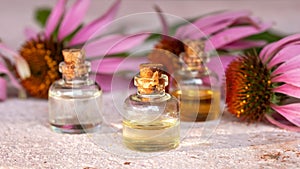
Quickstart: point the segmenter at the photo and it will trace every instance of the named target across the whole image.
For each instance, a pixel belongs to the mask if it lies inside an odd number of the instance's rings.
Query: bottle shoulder
[[[52,97],[58,97],[75,98],[92,97],[97,96],[102,94],[102,91],[100,87],[93,81],[88,82],[83,84],[78,85],[80,84],[73,85],[75,84],[69,84],[65,83],[65,81],[61,79],[54,82],[51,86],[49,90],[49,96]]]
[[[52,83],[50,90],[51,88],[55,88],[72,89],[77,89],[94,88],[99,88],[100,90],[100,87],[95,81],[91,80],[87,80],[82,83],[73,83],[75,84],[66,83],[65,80],[62,79],[58,80]]]
[[[125,102],[136,102],[148,104],[147,103],[153,104],[157,103],[172,102],[176,102],[176,103],[178,102],[177,98],[172,95],[168,94],[170,93],[165,93],[163,96],[159,97],[143,97],[138,94],[133,94],[126,98]]]
[[[140,115],[142,113],[145,117],[149,115],[155,115],[155,116],[164,112],[179,112],[179,103],[177,99],[173,96],[169,94],[166,94],[162,97],[148,100],[140,97],[138,95],[134,94],[135,95],[131,95],[125,99],[123,107],[126,115],[127,113],[131,113],[135,114],[136,113]]]
[[[203,85],[204,86],[215,86],[219,85],[219,79],[216,73],[208,69],[209,70],[201,71],[194,71],[180,70],[174,73],[173,77],[177,84],[184,85],[199,86]]]

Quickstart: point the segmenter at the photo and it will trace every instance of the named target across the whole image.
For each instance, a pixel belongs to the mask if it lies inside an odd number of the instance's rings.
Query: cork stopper
[[[90,70],[90,63],[85,61],[85,54],[83,50],[79,49],[64,49],[62,52],[64,58],[64,62],[61,63],[59,69],[60,67],[60,71],[63,75],[64,79],[69,80],[75,79],[77,77],[86,76],[86,75]]]
[[[168,84],[168,78],[163,72],[163,66],[162,64],[158,64],[146,63],[140,65],[140,71],[139,75],[135,77],[135,85],[137,86],[139,94],[150,94],[164,92],[165,88]]]
[[[85,55],[83,51],[79,49],[64,49],[62,52],[64,58],[64,62],[68,65],[74,65],[83,64],[85,61]]]
[[[204,62],[206,62],[207,57],[204,51],[205,47],[205,45],[204,41],[194,40],[188,40],[184,41],[185,45],[184,47],[185,51],[181,56],[181,58],[186,65],[189,70],[198,70]]]

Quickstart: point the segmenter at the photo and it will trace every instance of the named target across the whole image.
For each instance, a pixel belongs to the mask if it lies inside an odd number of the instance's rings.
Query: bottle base
[[[50,127],[52,130],[53,131],[59,133],[76,134],[90,133],[95,132],[101,127],[101,125],[100,123],[96,124],[68,124],[62,125],[50,123]]]
[[[153,152],[166,151],[177,148],[178,147],[180,142],[179,138],[177,139],[171,140],[173,141],[164,142],[157,140],[150,140],[152,141],[146,140],[139,140],[127,138],[123,138],[123,144],[128,148],[135,151],[149,152]]]

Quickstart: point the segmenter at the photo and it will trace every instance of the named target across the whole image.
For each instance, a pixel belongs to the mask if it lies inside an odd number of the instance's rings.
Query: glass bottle
[[[62,51],[64,58],[64,62],[59,63],[59,70],[62,74],[62,79],[54,82],[51,86],[49,90],[49,122],[52,129],[57,132],[64,133],[78,133],[91,132],[96,130],[100,125],[102,121],[101,111],[102,93],[101,89],[94,81],[89,79],[90,66],[90,62],[85,61],[85,56],[84,52],[79,49],[67,49]]]
[[[175,83],[175,87],[172,92],[172,94],[179,99],[180,103],[181,120],[190,122],[195,121],[200,121],[213,120],[218,118],[220,114],[221,100],[221,88],[219,84],[218,76],[213,72],[206,67],[205,64],[207,62],[208,58],[204,51],[205,45],[203,41],[189,40],[184,42],[185,44],[185,52],[180,54],[181,68],[174,73]]]
[[[179,104],[177,99],[171,95],[165,92],[165,88],[168,84],[168,77],[163,73],[161,64],[148,64],[140,64],[140,73],[134,77],[134,85],[137,86],[137,93],[129,96],[124,103],[123,136],[123,141],[126,146],[131,149],[141,151],[161,151],[175,148],[179,145],[180,139],[180,121]]]

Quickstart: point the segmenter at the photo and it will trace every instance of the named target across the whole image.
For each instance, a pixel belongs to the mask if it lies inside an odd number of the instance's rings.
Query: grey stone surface
[[[121,138],[121,116],[115,108],[110,96],[105,93],[104,98],[105,112],[104,110],[105,123],[103,128],[98,133],[88,134],[72,135],[55,133],[50,130],[47,121],[48,109],[46,100],[29,99],[23,100],[15,98],[11,98],[4,102],[0,102],[0,168],[77,168],[81,169],[86,168],[136,168],[140,169],[147,168],[177,168],[181,169],[196,168],[300,168],[300,133],[291,132],[279,129],[266,123],[250,124],[240,122],[227,113],[223,114],[220,122],[216,121],[205,123],[182,123],[181,128],[181,145],[176,149],[168,152],[150,153],[145,153],[135,152],[127,149],[122,145]]]

